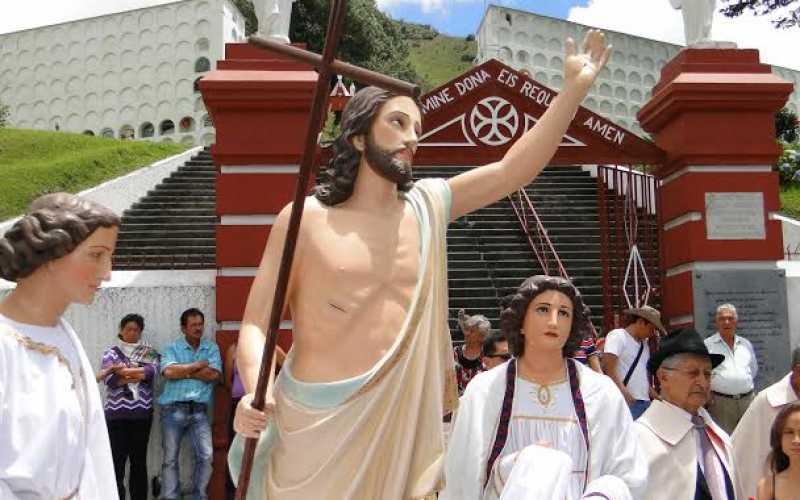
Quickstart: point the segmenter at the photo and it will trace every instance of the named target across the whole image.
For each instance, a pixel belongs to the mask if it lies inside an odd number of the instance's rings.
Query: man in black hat
[[[635,424],[641,447],[648,460],[649,472],[648,489],[644,496],[649,500],[693,499],[698,500],[736,500],[740,491],[729,436],[713,420],[704,407],[710,396],[710,382],[712,369],[724,360],[724,355],[710,354],[699,334],[694,328],[686,328],[675,332],[662,341],[660,349],[648,362],[648,371],[656,376],[660,384],[660,400],[655,400]]]

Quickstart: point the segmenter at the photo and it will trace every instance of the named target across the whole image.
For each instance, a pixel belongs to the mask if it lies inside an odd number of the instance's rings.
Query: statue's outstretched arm
[[[575,41],[568,37],[566,44],[566,56],[564,66],[564,84],[561,91],[534,127],[517,140],[500,161],[466,172],[449,180],[452,193],[451,220],[490,204],[530,183],[552,158],[579,106],[610,55],[611,46],[606,46],[604,34],[597,30],[591,30],[586,36],[580,50],[576,49]]]

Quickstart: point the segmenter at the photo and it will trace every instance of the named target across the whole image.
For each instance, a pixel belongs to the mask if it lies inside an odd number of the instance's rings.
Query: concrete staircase
[[[215,269],[215,168],[209,152],[205,150],[193,157],[124,213],[114,263],[114,269]],[[514,291],[525,278],[543,272],[522,231],[509,201],[504,199],[488,207],[478,210],[451,223],[447,234],[450,326],[456,340],[461,336],[456,324],[457,310],[463,307],[471,314],[485,314],[495,328],[499,328],[499,298]],[[565,267],[592,310],[596,328],[600,329],[603,304],[600,238],[596,180],[578,166],[572,167],[547,167],[526,190]],[[470,167],[419,167],[415,169],[415,178],[434,177],[448,178],[466,171]],[[554,266],[550,274],[558,273]]]
[[[494,329],[499,327],[499,298],[514,291],[525,278],[543,272],[522,231],[509,201],[504,199],[490,206],[476,211],[453,222],[447,233],[450,301],[450,326],[455,339],[459,340],[461,334],[456,324],[457,310],[463,307],[471,314],[484,314],[491,320]],[[596,180],[578,167],[548,167],[526,189],[567,271],[581,291],[587,304],[592,308],[596,327],[600,326],[600,316],[602,312],[602,276]],[[468,168],[431,168],[419,167],[414,171],[417,177],[452,177]],[[551,268],[551,275],[558,271]]]
[[[215,226],[217,218],[215,211],[215,169],[209,150],[205,149],[194,156],[148,193],[123,214],[114,262],[114,269],[120,270],[187,269],[215,269]]]

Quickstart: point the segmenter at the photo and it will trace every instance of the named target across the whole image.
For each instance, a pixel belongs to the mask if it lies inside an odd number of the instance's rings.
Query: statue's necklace
[[[551,387],[558,385],[566,381],[566,377],[556,381],[544,384],[533,384],[539,387],[531,391],[531,396],[535,398],[541,407],[547,408],[551,406],[554,401],[554,396]]]

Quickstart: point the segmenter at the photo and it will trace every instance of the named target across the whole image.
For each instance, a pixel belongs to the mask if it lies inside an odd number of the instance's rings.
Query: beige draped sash
[[[310,408],[289,397],[278,382],[275,388],[277,437],[267,461],[266,496],[269,500],[350,499],[406,500],[428,497],[443,487],[444,440],[442,430],[442,416],[457,406],[457,396],[449,330],[447,326],[446,229],[449,217],[449,188],[444,180],[422,180],[406,195],[416,212],[421,232],[422,250],[419,281],[405,322],[392,349],[360,387],[340,405],[326,409]]]

